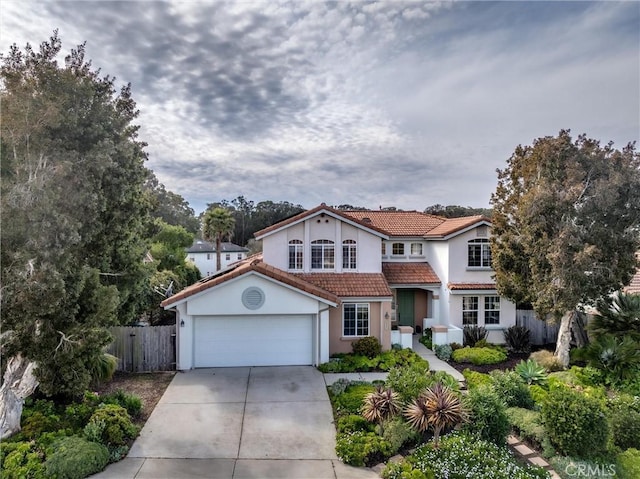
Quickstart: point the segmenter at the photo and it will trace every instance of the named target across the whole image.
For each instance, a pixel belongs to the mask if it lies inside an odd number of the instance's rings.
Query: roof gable
[[[427,238],[441,238],[445,239],[453,235],[462,233],[474,227],[482,225],[491,226],[491,220],[485,216],[479,215],[474,216],[464,217],[446,219],[446,221],[429,231],[425,236]]]
[[[447,220],[444,218],[416,211],[386,211],[382,210],[378,211],[372,210],[368,211],[362,210],[356,210],[352,211],[345,211],[345,214],[360,221],[374,226],[385,232],[390,236],[401,236],[399,237],[412,236],[421,237]]]

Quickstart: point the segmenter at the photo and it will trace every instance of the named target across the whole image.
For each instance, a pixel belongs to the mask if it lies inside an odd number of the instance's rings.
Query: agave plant
[[[531,358],[526,361],[522,361],[515,366],[515,371],[528,385],[537,384],[542,384],[546,382],[547,376],[546,369]]]
[[[404,414],[408,422],[413,428],[422,433],[430,429],[433,431],[434,441],[434,447],[438,448],[440,434],[443,429],[449,428],[463,422],[467,419],[468,414],[463,405],[459,396],[450,389],[440,383],[436,383],[435,385],[427,389],[415,400],[408,405],[404,410]]]
[[[517,353],[522,353],[529,352],[531,344],[530,341],[530,330],[520,325],[515,325],[506,329],[504,333],[505,342],[510,350]]]
[[[390,419],[393,416],[400,412],[400,397],[396,392],[389,388],[377,387],[374,391],[366,395],[363,401],[363,405],[361,409],[361,414],[367,421],[376,423],[382,428],[383,421]]]

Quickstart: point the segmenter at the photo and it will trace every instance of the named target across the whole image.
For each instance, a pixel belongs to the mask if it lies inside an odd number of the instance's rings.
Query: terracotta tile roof
[[[252,271],[260,273],[275,280],[318,297],[325,299],[333,303],[339,304],[340,300],[335,294],[303,279],[298,276],[290,274],[263,262],[261,254],[256,254],[227,268],[184,289],[169,298],[165,299],[161,304],[162,307],[166,307],[184,299]]]
[[[447,286],[450,290],[496,290],[496,283],[448,283]]]
[[[345,211],[335,209],[323,203],[322,204],[312,209],[300,213],[254,233],[254,237],[258,238],[283,227],[287,225],[295,223],[305,218],[313,215],[323,210],[331,213],[337,216],[361,225],[362,226],[386,235],[387,233],[382,229],[373,224],[361,221],[353,216],[347,215]]]
[[[349,216],[360,221],[374,226],[385,232],[391,236],[423,236],[428,232],[432,230],[446,221],[444,218],[415,211],[372,211],[345,211],[344,213]]]
[[[441,281],[428,263],[382,263],[383,273],[389,284],[441,284]]]
[[[331,292],[340,297],[391,297],[392,293],[383,274],[379,273],[295,273],[295,275],[307,282],[315,285],[320,288]]]
[[[479,215],[473,216],[447,219],[442,223],[429,231],[425,236],[428,237],[444,237],[477,223],[484,221],[491,223],[489,218]]]

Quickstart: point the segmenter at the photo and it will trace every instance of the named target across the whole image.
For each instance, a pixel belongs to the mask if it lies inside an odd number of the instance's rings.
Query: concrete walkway
[[[347,467],[335,455],[335,429],[331,407],[322,373],[312,367],[241,367],[206,369],[177,373],[134,443],[127,458],[109,466],[101,473],[92,477],[99,479],[187,479],[196,478],[229,479],[372,479],[378,477],[372,470]]]
[[[459,382],[464,382],[465,378],[460,372],[446,362],[439,359],[432,350],[427,349],[423,344],[419,342],[419,335],[414,335],[412,349],[420,356],[428,361],[431,371],[443,371],[451,375]],[[362,372],[360,373],[330,373],[324,374],[325,384],[330,385],[340,379],[348,379],[354,381],[363,381],[372,382],[376,380],[384,381],[388,373],[371,372]]]

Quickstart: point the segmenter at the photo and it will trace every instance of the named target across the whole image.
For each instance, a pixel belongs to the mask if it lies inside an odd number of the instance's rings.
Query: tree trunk
[[[561,320],[556,346],[555,355],[563,366],[563,367],[567,368],[569,364],[569,353],[571,345],[572,333],[573,326],[576,319],[577,311],[568,311],[563,316]]]
[[[221,240],[220,235],[216,235],[216,271],[220,271],[221,267]]]
[[[0,387],[0,440],[3,440],[20,431],[20,423],[24,399],[31,395],[37,387],[39,383],[35,377],[33,372],[37,364],[19,354],[10,358],[7,364],[3,383]]]

